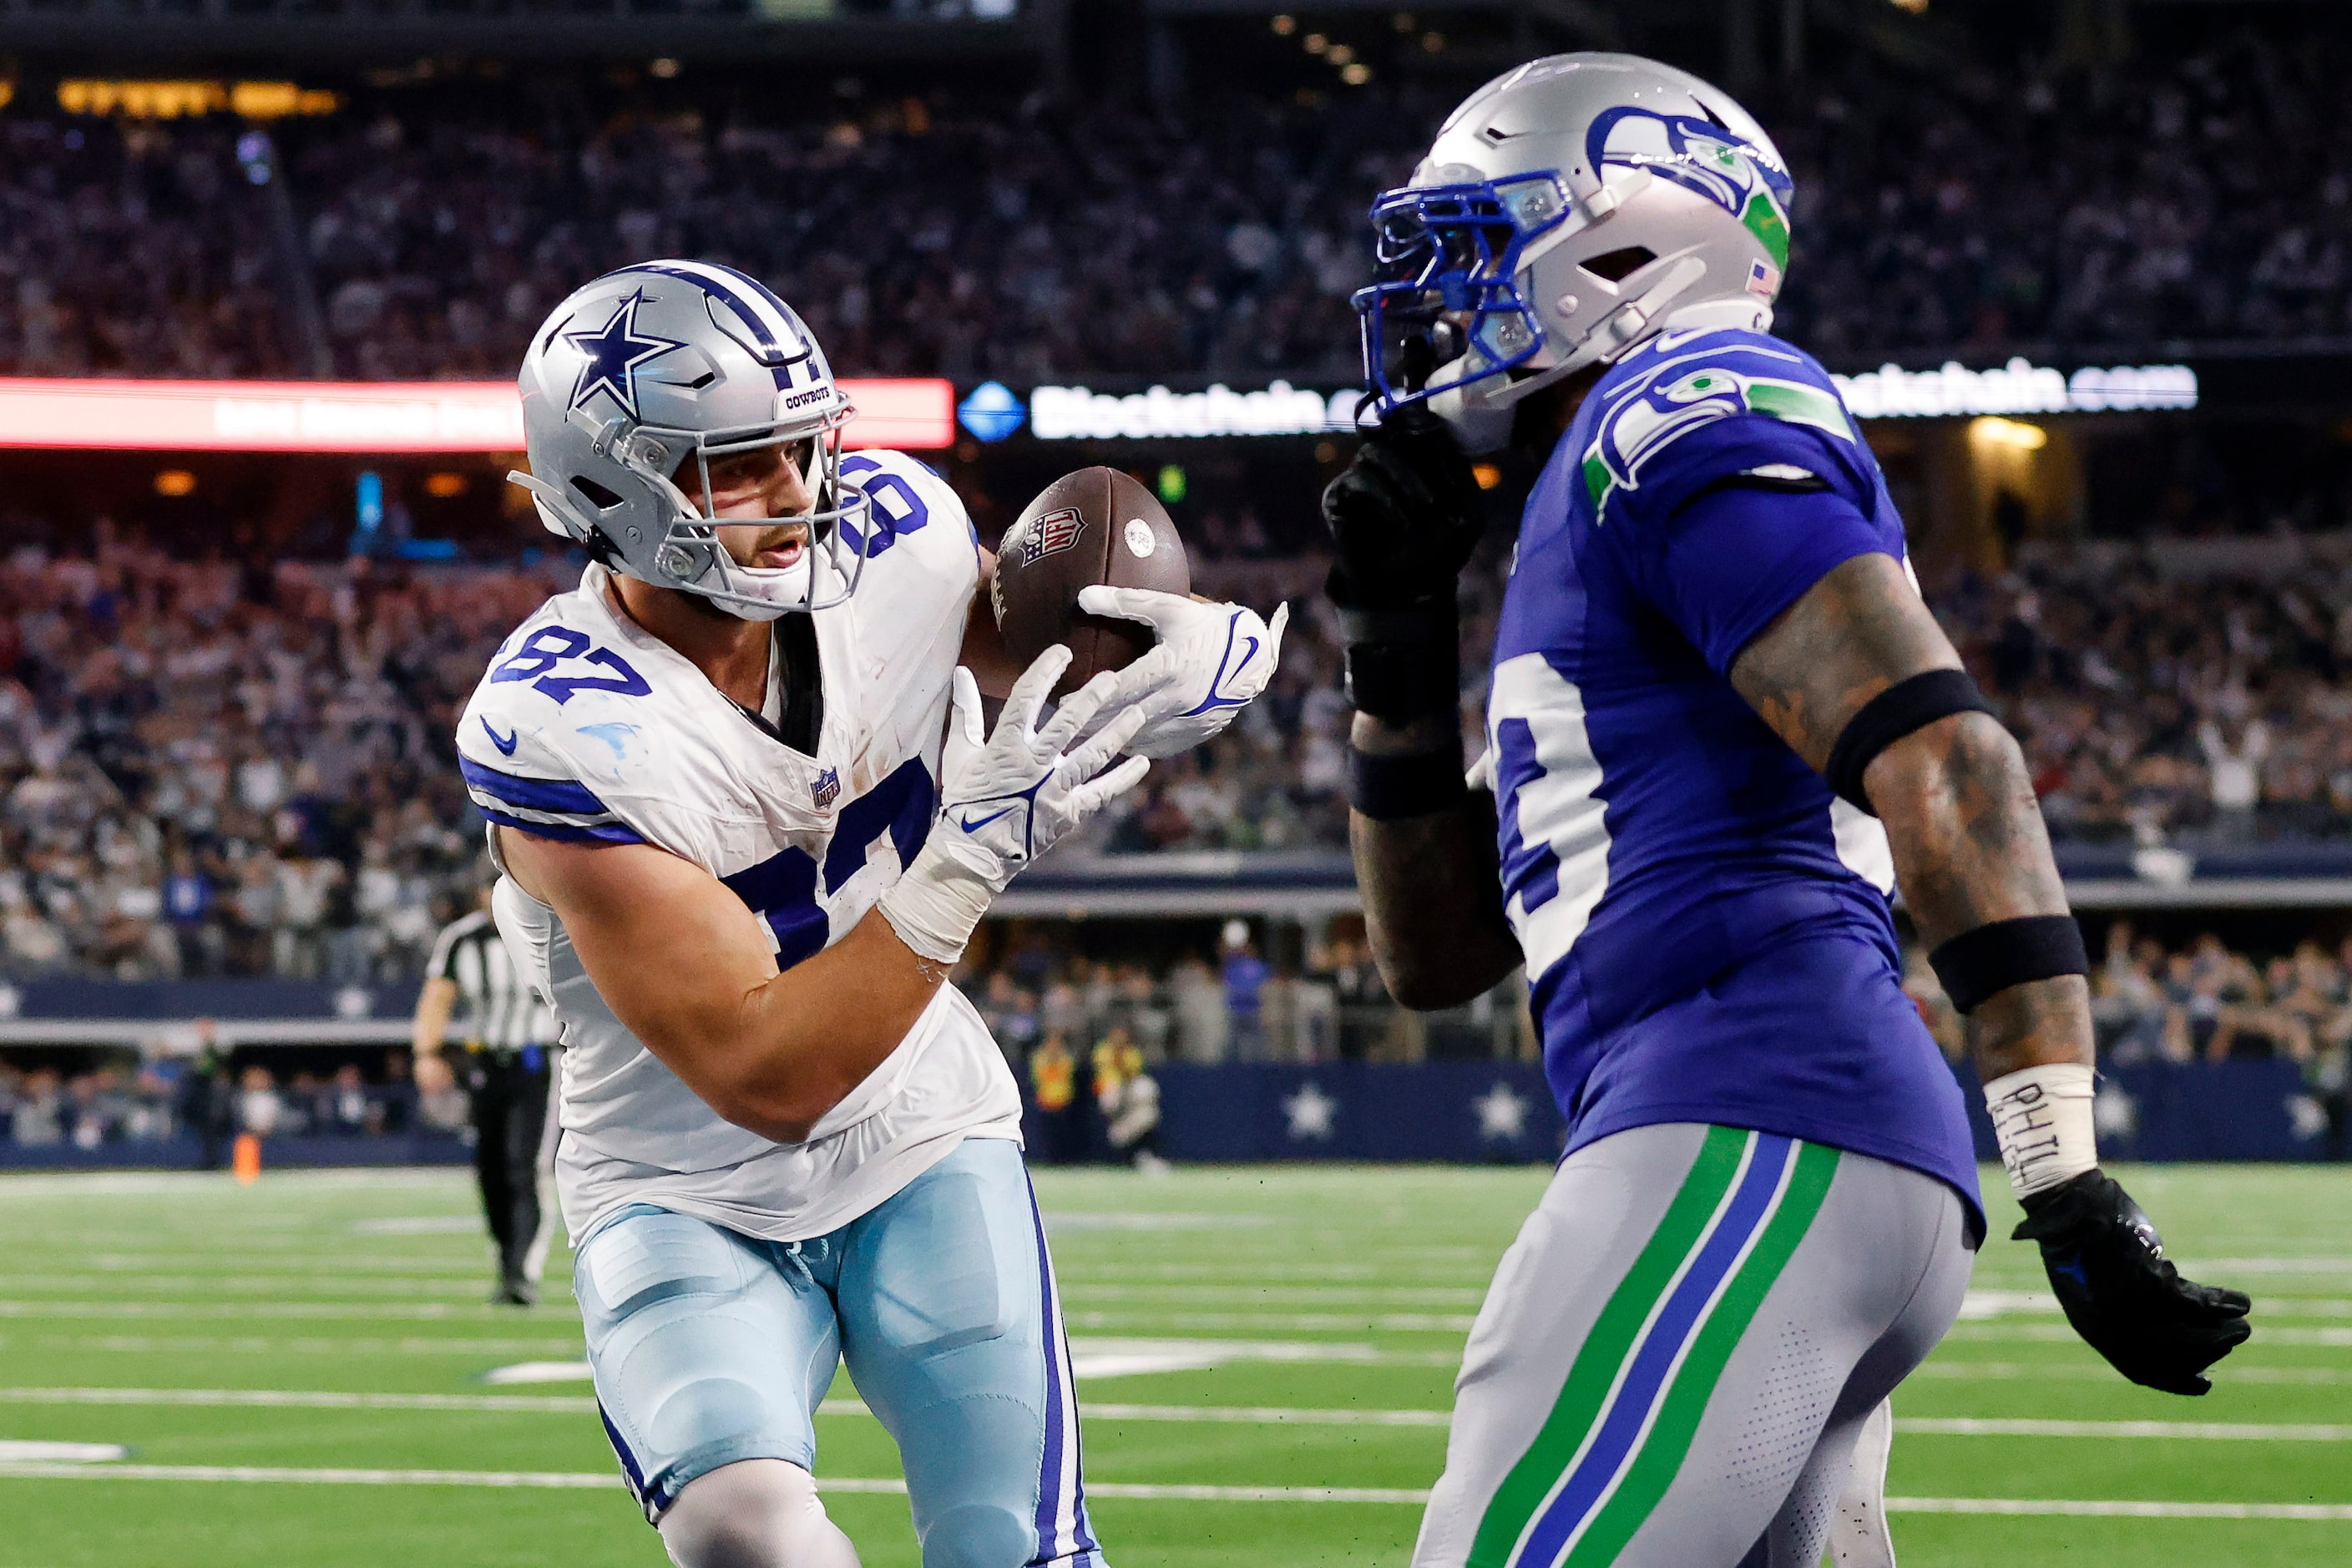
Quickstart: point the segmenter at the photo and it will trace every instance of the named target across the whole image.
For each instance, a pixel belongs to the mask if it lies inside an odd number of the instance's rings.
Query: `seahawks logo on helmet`
[[[1793,195],[1794,184],[1774,149],[1732,135],[1725,127],[1690,116],[1664,114],[1622,105],[1598,114],[1586,133],[1586,151],[1594,166],[1641,168],[1703,196],[1737,217],[1759,237],[1778,268],[1786,268],[1789,246],[1787,211]]]

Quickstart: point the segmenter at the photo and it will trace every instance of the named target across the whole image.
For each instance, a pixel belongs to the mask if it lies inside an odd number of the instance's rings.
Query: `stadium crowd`
[[[1279,963],[1261,957],[1255,931],[1234,921],[1215,942],[1161,959],[1087,957],[1068,931],[1019,923],[999,932],[958,973],[1035,1103],[1048,1111],[1068,1105],[1071,1091],[1113,1085],[1160,1063],[1414,1061],[1438,1058],[1532,1057],[1534,1044],[1515,982],[1446,1015],[1413,1016],[1391,1005],[1356,926],[1344,921],[1291,945]],[[448,1131],[464,1124],[463,1098],[418,1096],[404,1052],[277,1071],[266,1051],[189,1058],[152,1049],[142,1054],[79,1052],[63,1068],[57,1051],[16,1064],[0,1058],[0,1135],[20,1146],[83,1148],[194,1134],[216,1142],[240,1131],[268,1138],[401,1135],[419,1126]],[[2210,931],[2174,947],[2123,921],[2111,924],[2092,979],[2100,1062],[2112,1067],[2272,1058],[2296,1063],[2314,1100],[2341,1124],[2352,1060],[2352,939],[2334,949],[2312,940],[2274,956],[2234,950]],[[1932,1030],[1956,1062],[1963,1055],[1958,1021],[1921,953],[1911,952],[1906,983]]]
[[[570,566],[388,567],[363,560],[256,568],[173,560],[101,532],[91,558],[22,550],[0,565],[0,978],[73,972],[125,978],[265,974],[357,983],[414,975],[439,922],[465,905],[480,870],[479,826],[447,760],[453,723],[498,639],[570,575]],[[2026,748],[2053,833],[2065,839],[2200,847],[2254,839],[2311,840],[2352,836],[2352,535],[2129,548],[2105,543],[2031,548],[2010,574],[1961,578],[1934,596],[1949,630]],[[1202,584],[1265,605],[1289,596],[1297,612],[1276,681],[1225,736],[1155,768],[1141,787],[1089,828],[1070,853],[1334,848],[1345,844],[1343,700],[1337,644],[1310,562],[1203,563]],[[1465,754],[1475,753],[1500,579],[1492,571],[1465,577]]]
[[[1218,88],[1166,110],[1122,99],[1081,108],[967,91],[912,99],[772,93],[711,78],[646,96],[610,87],[546,94],[446,88],[362,95],[341,115],[278,126],[275,142],[217,121],[121,123],[59,116],[26,100],[0,117],[12,175],[0,197],[0,372],[26,374],[510,376],[530,330],[572,287],[608,268],[657,255],[692,255],[754,271],[798,305],[844,372],[1033,382],[1088,374],[1353,377],[1357,338],[1345,296],[1367,279],[1365,202],[1402,175],[1465,83],[1389,81],[1304,101]],[[2284,26],[2104,71],[1949,61],[1906,68],[1873,57],[1749,95],[1789,158],[1801,192],[1782,331],[1834,362],[1929,352],[2337,337],[2352,332],[2352,154],[2325,127],[2348,55],[2340,34]]]
[[[2046,816],[2060,837],[2158,842],[2188,837],[2210,841],[2341,837],[2352,828],[2352,533],[2166,543],[2137,549],[2107,543],[2027,551],[2011,574],[1961,580],[1932,599],[1948,630],[2025,746]]]
[[[439,924],[467,905],[480,870],[480,827],[449,761],[455,721],[499,639],[571,575],[572,567],[420,570],[284,561],[272,569],[173,560],[100,531],[93,557],[21,550],[0,564],[0,978],[82,972],[129,980],[179,976],[271,975],[356,984],[415,975]],[[1294,636],[1277,686],[1205,752],[1165,766],[1126,812],[1094,827],[1092,847],[1116,853],[1188,847],[1261,848],[1338,842],[1345,828],[1338,791],[1344,710],[1331,641],[1307,623]]]
[[[447,757],[452,723],[496,642],[546,595],[547,581],[520,570],[396,576],[285,561],[273,569],[178,561],[110,538],[101,527],[95,557],[54,558],[26,549],[0,565],[0,974],[25,976],[69,970],[130,979],[229,973],[364,982],[417,974],[439,923],[461,906],[480,850]]]

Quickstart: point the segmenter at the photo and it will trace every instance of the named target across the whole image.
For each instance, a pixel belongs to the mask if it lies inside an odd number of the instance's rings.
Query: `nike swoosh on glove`
[[[2053,1188],[2024,1199],[2027,1215],[2011,1237],[2037,1241],[2054,1292],[2075,1331],[2131,1382],[2165,1392],[2199,1396],[2211,1388],[2205,1370],[2250,1337],[2250,1299],[2235,1290],[2195,1284],[2180,1277],[2152,1223],[2117,1183],[2095,1167]]]
[[[1137,756],[1165,759],[1218,735],[1273,679],[1288,616],[1287,603],[1278,607],[1270,624],[1238,603],[1202,603],[1183,595],[1097,584],[1081,589],[1077,605],[1086,613],[1142,623],[1154,628],[1155,647],[1120,672],[1119,703],[1135,703],[1145,714],[1142,730],[1126,749]]]
[[[955,669],[940,767],[941,808],[919,853],[877,905],[911,951],[941,963],[955,963],[989,905],[1017,872],[1067,832],[1140,780],[1150,763],[1139,756],[1111,765],[1146,721],[1140,706],[1119,703],[1118,672],[1104,672],[1066,699],[1042,728],[1036,722],[1048,693],[1074,657],[1067,646],[1055,644],[1042,654],[1013,685],[993,731],[983,739],[979,689],[968,668]],[[1117,709],[1083,741],[1092,722],[1112,706]]]

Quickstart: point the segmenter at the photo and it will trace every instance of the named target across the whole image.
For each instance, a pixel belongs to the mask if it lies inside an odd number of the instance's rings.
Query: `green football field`
[[[534,1311],[481,1306],[483,1248],[461,1173],[271,1173],[249,1188],[215,1178],[134,1175],[0,1178],[0,1568],[600,1565],[666,1562],[618,1481],[584,1382],[568,1375],[583,1353],[575,1310],[559,1284]],[[1297,1168],[1192,1170],[1157,1180],[1108,1172],[1042,1174],[1081,1380],[1094,1514],[1113,1563],[1138,1565],[1403,1563],[1443,1450],[1451,1373],[1491,1268],[1545,1180],[1539,1169]],[[2192,1563],[2246,1568],[2352,1563],[2352,1170],[2173,1167],[2125,1173],[2192,1273],[2240,1285],[2257,1297],[2257,1335],[2200,1402],[2130,1388],[2074,1342],[2047,1298],[2030,1247],[1996,1240],[1979,1264],[1968,1316],[1900,1395],[1891,1491],[1905,1568],[2048,1562],[2081,1566]],[[842,1380],[817,1423],[829,1504],[872,1568],[912,1568],[916,1554],[890,1442]]]

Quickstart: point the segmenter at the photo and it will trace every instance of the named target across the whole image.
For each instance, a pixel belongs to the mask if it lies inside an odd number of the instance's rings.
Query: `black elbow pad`
[[[1867,815],[1877,816],[1863,787],[1864,774],[1872,761],[1888,746],[1942,717],[1967,711],[1994,711],[1971,677],[1960,669],[1937,669],[1920,673],[1895,683],[1859,710],[1835,741],[1823,773],[1833,793]]]

